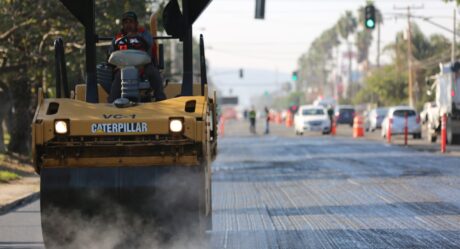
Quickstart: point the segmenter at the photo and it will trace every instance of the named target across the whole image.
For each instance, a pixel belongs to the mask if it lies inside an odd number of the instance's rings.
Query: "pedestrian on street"
[[[327,108],[327,112],[330,120],[331,128],[332,128],[334,121],[334,107],[332,105],[328,105]]]
[[[269,134],[269,128],[270,116],[270,112],[268,108],[269,107],[265,107],[266,123],[265,130],[265,134]]]
[[[252,134],[256,134],[256,112],[253,106],[249,113],[250,129],[250,131]]]

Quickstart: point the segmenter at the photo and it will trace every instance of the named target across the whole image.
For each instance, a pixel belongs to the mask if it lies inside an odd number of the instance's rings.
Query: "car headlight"
[[[59,121],[55,121],[55,133],[60,134],[67,134],[68,132],[68,126],[67,122],[62,120],[57,120]]]
[[[183,121],[179,119],[173,119],[171,120],[170,121],[170,131],[173,132],[177,133],[182,131],[183,129]]]

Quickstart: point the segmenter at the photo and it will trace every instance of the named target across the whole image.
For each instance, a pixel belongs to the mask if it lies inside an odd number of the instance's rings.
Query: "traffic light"
[[[264,19],[265,11],[265,0],[256,0],[256,5],[255,18],[258,19]]]
[[[367,29],[374,29],[376,24],[375,12],[375,8],[372,4],[365,6],[365,22],[364,24]]]
[[[298,107],[297,105],[292,105],[289,107],[289,111],[294,114],[297,113]]]
[[[240,78],[244,78],[244,73],[243,69],[239,69],[239,76]]]
[[[292,72],[292,79],[293,81],[297,81],[298,77],[298,73],[299,72],[296,71]]]

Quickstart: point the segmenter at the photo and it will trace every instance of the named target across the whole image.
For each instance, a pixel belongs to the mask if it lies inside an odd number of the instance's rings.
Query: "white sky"
[[[205,35],[206,57],[210,62],[211,70],[210,75],[221,89],[228,93],[231,85],[234,94],[241,96],[243,104],[249,104],[249,96],[259,94],[266,90],[272,91],[278,88],[280,83],[289,80],[291,72],[297,68],[297,61],[301,54],[307,51],[311,42],[325,30],[333,26],[346,10],[352,10],[357,17],[357,9],[365,4],[365,0],[266,0],[266,7],[265,20],[254,20],[255,0],[213,0],[205,11],[194,25],[194,33],[197,37],[201,33]],[[395,13],[405,13],[405,10],[395,10],[394,7],[419,6],[423,5],[423,9],[413,11],[414,15],[434,17],[433,21],[451,28],[454,3],[445,3],[440,0],[376,0],[375,5],[384,13],[384,24],[381,29],[382,48],[388,43],[393,41],[396,33],[405,29],[407,25],[407,19],[391,17]],[[414,20],[426,34],[439,33],[452,38],[451,34],[421,20]],[[371,48],[370,59],[373,64],[376,56],[376,32],[374,32],[374,43]],[[245,79],[238,79],[238,68],[245,68]],[[263,89],[256,85],[263,84]]]

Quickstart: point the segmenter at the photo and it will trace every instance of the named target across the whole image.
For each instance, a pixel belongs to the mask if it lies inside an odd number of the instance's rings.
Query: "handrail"
[[[204,39],[202,33],[200,36],[200,60],[201,78],[201,90],[202,96],[205,96],[205,85],[209,84],[208,83],[207,78],[207,72],[206,63],[205,52]]]

